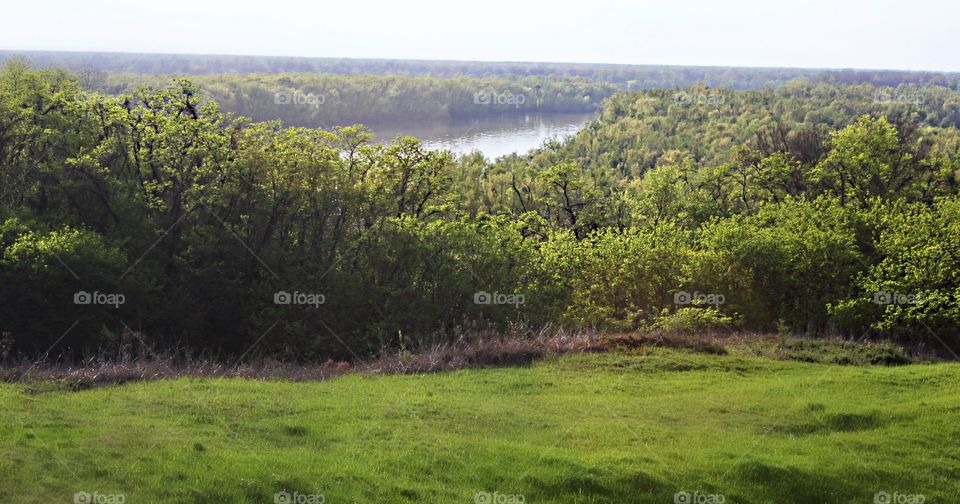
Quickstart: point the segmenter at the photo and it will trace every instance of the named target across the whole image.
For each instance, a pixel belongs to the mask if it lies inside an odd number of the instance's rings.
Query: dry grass
[[[76,363],[42,361],[26,362],[0,368],[0,379],[9,382],[57,382],[79,389],[126,382],[189,377],[220,378],[242,378],[272,380],[311,381],[323,380],[351,372],[382,374],[426,373],[467,368],[525,365],[544,356],[603,350],[600,336],[590,331],[569,331],[551,328],[533,332],[500,334],[492,331],[477,331],[466,334],[451,342],[414,345],[415,350],[385,350],[370,360],[354,362],[328,360],[322,364],[285,362],[261,357],[238,363],[231,363],[223,359],[187,357],[184,353],[114,359],[98,356]]]
[[[237,363],[215,358],[192,358],[180,353],[165,356],[110,358],[98,357],[75,363],[49,362],[25,362],[0,368],[0,379],[5,381],[58,383],[76,389],[129,382],[187,377],[220,378],[243,378],[264,380],[319,381],[349,373],[384,374],[432,373],[460,369],[527,365],[544,357],[587,352],[616,352],[637,353],[653,347],[687,350],[712,355],[738,354],[765,357],[772,359],[859,365],[882,364],[899,364],[931,358],[890,343],[867,343],[825,338],[817,339],[749,333],[726,334],[626,333],[608,334],[548,327],[537,331],[527,329],[504,332],[468,330],[450,342],[407,341],[400,349],[385,349],[371,359],[351,362],[329,360],[323,363],[295,363],[260,357]]]

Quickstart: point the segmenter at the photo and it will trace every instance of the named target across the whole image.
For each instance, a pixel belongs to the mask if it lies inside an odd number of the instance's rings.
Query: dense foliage
[[[362,123],[370,125],[396,124],[413,121],[465,120],[500,115],[510,115],[595,112],[602,100],[614,94],[615,86],[582,78],[551,79],[544,77],[527,77],[519,79],[491,78],[446,78],[391,76],[352,76],[305,74],[198,75],[190,79],[205,95],[219,104],[224,111],[261,121],[281,118],[286,125],[328,128],[332,126]],[[89,75],[83,83],[85,87],[115,95],[129,93],[144,86],[163,88],[170,81],[169,77],[131,74]]]
[[[574,141],[548,146],[537,155],[540,166],[554,164],[560,160],[573,161],[602,177],[638,177],[657,165],[678,165],[686,156],[701,166],[737,162],[738,146],[748,144],[765,157],[779,151],[787,152],[797,161],[808,163],[819,161],[824,152],[829,132],[843,128],[865,115],[885,117],[900,130],[911,135],[916,133],[925,144],[935,143],[946,148],[955,148],[960,124],[960,88],[906,85],[893,88],[876,87],[870,84],[841,86],[799,80],[778,88],[741,91],[714,89],[700,85],[681,90],[660,89],[617,95],[606,102],[598,120],[578,133]]]
[[[424,149],[413,137],[373,146],[365,128],[306,129],[230,117],[187,80],[117,96],[89,94],[72,75],[56,70],[31,70],[17,61],[0,72],[0,330],[6,355],[67,354],[179,348],[241,356],[250,350],[298,359],[354,356],[385,346],[453,336],[472,325],[561,325],[610,329],[746,328],[801,333],[881,334],[918,340],[956,341],[960,319],[960,204],[958,197],[958,92],[947,87],[908,88],[924,96],[923,104],[873,98],[908,93],[907,89],[799,83],[764,91],[705,90],[653,91],[617,95],[606,103],[599,119],[570,141],[490,163],[478,155],[460,157]],[[699,99],[698,93],[720,93],[724,100]]]

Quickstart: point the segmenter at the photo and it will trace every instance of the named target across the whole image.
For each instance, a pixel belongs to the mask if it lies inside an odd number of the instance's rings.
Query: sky
[[[0,11],[0,50],[56,50],[374,58],[573,62],[770,67],[849,68],[960,71],[959,31],[960,1],[766,0],[582,0],[578,1],[486,0],[341,0],[334,2],[319,0],[153,0],[6,0]]]

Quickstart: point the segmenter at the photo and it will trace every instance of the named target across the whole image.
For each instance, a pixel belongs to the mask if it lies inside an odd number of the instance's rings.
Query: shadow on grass
[[[656,477],[641,471],[635,471],[627,475],[601,477],[599,472],[589,470],[547,478],[528,477],[523,480],[524,493],[527,502],[588,503],[626,503],[649,504],[680,502],[704,502],[748,504],[786,504],[872,502],[873,495],[883,487],[883,481],[879,481],[877,475],[865,470],[833,475],[820,472],[805,471],[795,467],[772,465],[753,458],[738,463],[728,471],[724,470],[723,480],[718,481],[706,476],[680,476],[670,480]]]

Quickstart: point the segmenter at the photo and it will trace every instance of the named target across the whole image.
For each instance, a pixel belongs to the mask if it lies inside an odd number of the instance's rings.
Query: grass
[[[550,357],[522,367],[462,370],[443,373],[376,376],[351,374],[319,383],[220,378],[187,378],[133,383],[75,391],[53,381],[0,385],[0,499],[4,502],[72,502],[76,492],[124,495],[126,502],[274,502],[276,492],[298,493],[303,503],[312,494],[323,494],[326,503],[481,502],[572,503],[673,503],[677,492],[723,495],[725,503],[870,503],[876,493],[922,494],[927,502],[960,502],[960,364],[945,363],[892,366],[853,366],[776,359],[744,353],[647,346],[616,351]]]

